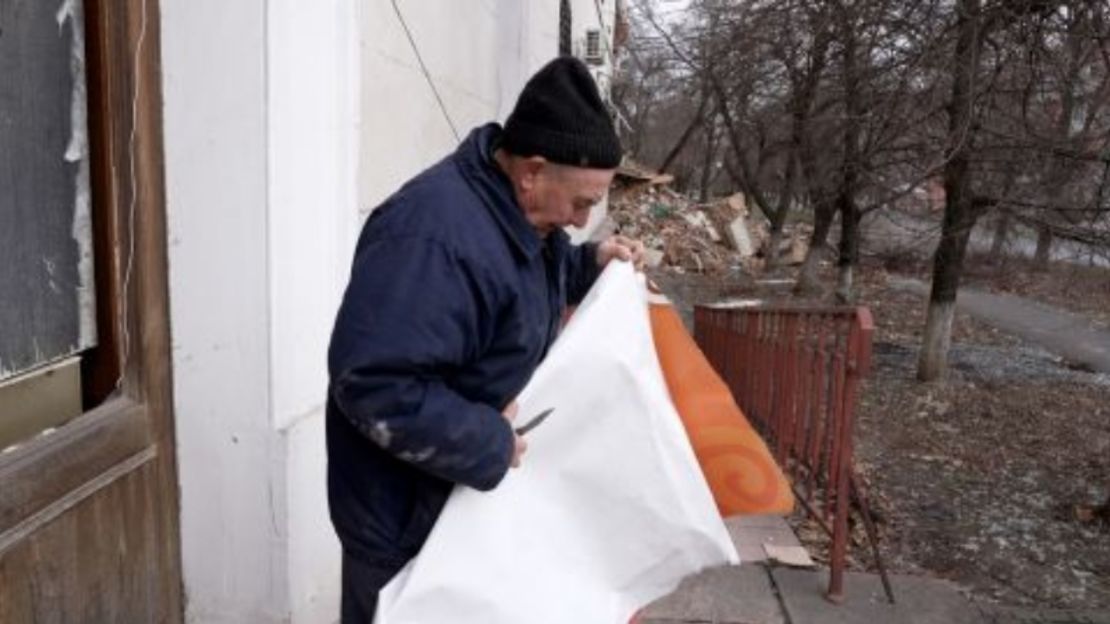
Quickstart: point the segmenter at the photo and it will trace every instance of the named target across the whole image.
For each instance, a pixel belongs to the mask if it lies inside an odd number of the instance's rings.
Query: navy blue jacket
[[[541,240],[515,201],[509,181],[492,160],[492,149],[501,128],[491,123],[473,131],[456,152],[406,184],[371,214],[358,241],[351,277],[335,325],[329,350],[330,385],[327,407],[328,481],[331,517],[347,554],[379,567],[400,569],[423,545],[454,483],[488,491],[506,475],[513,450],[513,434],[501,411],[522,390],[556,336],[565,305],[579,302],[599,273],[594,245],[572,246],[561,229]]]

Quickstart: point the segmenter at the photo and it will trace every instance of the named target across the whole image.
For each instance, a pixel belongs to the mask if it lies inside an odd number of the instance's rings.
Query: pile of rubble
[[[753,272],[761,269],[769,237],[767,223],[763,216],[750,212],[742,193],[701,205],[670,188],[671,176],[652,174],[628,167],[622,167],[618,172],[610,198],[608,222],[602,229],[604,234],[617,232],[642,240],[647,248],[647,264],[652,267],[666,267],[678,272],[693,272],[713,274],[735,270]],[[808,234],[803,227],[793,227],[784,235],[780,255],[781,261],[791,264],[800,263],[804,258]]]

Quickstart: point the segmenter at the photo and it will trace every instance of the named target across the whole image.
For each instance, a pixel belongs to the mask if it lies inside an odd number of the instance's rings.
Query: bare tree
[[[707,199],[715,192],[739,190],[768,221],[771,237],[770,267],[786,222],[810,212],[814,226],[809,254],[798,273],[797,289],[810,291],[816,284],[816,266],[839,214],[837,293],[846,300],[852,297],[853,269],[859,258],[861,220],[870,213],[912,202],[924,185],[944,186],[942,236],[933,257],[933,277],[925,339],[918,367],[922,379],[942,376],[950,340],[952,311],[973,228],[983,215],[995,211],[995,256],[1002,253],[1006,239],[1023,243],[1025,227],[1110,252],[1110,140],[1110,37],[1107,33],[1110,3],[1098,0],[693,0],[688,19],[678,25],[654,19],[651,0],[635,0],[633,12],[641,15],[653,45],[648,46],[671,84],[654,95],[649,125],[665,137],[654,152],[678,177],[680,186]]]
[[[955,303],[971,230],[984,211],[998,207],[1039,229],[1038,255],[1047,260],[1047,242],[1058,233],[1094,242],[1108,211],[1099,176],[1110,166],[1107,156],[1109,122],[1104,104],[1108,79],[1105,34],[1106,2],[1032,0],[986,3],[982,0],[962,0],[956,4],[956,42],[951,67],[952,78],[944,176],[946,201],[941,239],[934,256],[931,294],[917,377],[930,381],[944,376]]]
[[[932,284],[925,330],[918,365],[918,377],[922,380],[932,380],[942,376],[946,368],[959,281],[969,236],[977,217],[971,187],[971,146],[974,139],[975,103],[977,86],[976,79],[980,71],[985,21],[980,0],[958,0],[956,28],[958,39],[954,50],[952,90],[949,105],[949,124],[947,142],[947,164],[944,169],[945,211],[940,243],[934,255]]]

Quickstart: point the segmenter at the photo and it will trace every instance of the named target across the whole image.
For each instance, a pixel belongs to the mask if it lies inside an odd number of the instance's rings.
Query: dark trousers
[[[341,624],[372,624],[374,616],[379,592],[399,570],[398,567],[378,565],[366,562],[345,552],[342,561],[342,573]]]

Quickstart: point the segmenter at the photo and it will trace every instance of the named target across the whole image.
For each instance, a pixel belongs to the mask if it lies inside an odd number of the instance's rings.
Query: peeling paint
[[[62,295],[62,291],[55,278],[56,263],[52,260],[44,257],[42,260],[43,266],[47,276],[47,283],[52,292],[58,295]]]
[[[433,446],[416,452],[401,451],[397,455],[399,459],[412,463],[422,463],[432,458],[436,454],[436,450]]]
[[[64,157],[67,162],[77,163],[75,202],[72,235],[78,247],[78,284],[77,288],[79,327],[79,348],[84,349],[96,345],[96,309],[92,238],[90,178],[86,96],[85,41],[83,8],[81,0],[64,0],[56,15],[59,31],[63,33],[67,21],[72,32],[70,66],[73,85],[71,100],[71,135]]]
[[[389,446],[392,440],[392,433],[388,425],[383,422],[377,422],[370,428],[369,435],[374,442],[384,449],[388,449]]]

